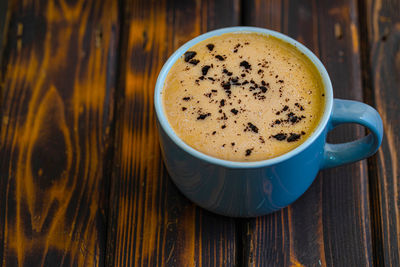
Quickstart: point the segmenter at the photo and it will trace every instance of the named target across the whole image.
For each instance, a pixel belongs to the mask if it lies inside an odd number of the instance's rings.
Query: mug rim
[[[222,166],[228,168],[257,168],[271,166],[289,159],[303,151],[313,143],[320,135],[324,130],[329,120],[333,104],[333,93],[331,81],[325,67],[315,54],[304,45],[288,36],[278,32],[264,28],[243,26],[231,27],[222,28],[204,33],[190,40],[177,49],[168,59],[162,68],[157,79],[154,94],[154,104],[156,115],[159,125],[173,142],[184,151],[196,158],[212,164]],[[233,161],[217,158],[199,151],[186,144],[175,132],[169,123],[165,113],[162,101],[162,93],[165,80],[170,69],[179,58],[190,48],[196,44],[211,37],[233,32],[240,32],[244,33],[248,32],[269,35],[279,39],[294,46],[308,58],[314,65],[317,69],[321,77],[324,88],[325,100],[323,114],[317,126],[309,137],[299,146],[279,156],[269,159],[264,160],[243,162],[244,161]]]

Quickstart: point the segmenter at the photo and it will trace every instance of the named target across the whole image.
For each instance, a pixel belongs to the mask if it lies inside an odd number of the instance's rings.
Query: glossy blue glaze
[[[382,122],[377,112],[369,106],[360,102],[340,100],[334,100],[331,83],[328,75],[322,64],[314,54],[298,42],[282,34],[264,29],[252,27],[232,27],[209,32],[194,39],[185,44],[171,56],[162,69],[158,78],[155,90],[155,109],[162,153],[166,167],[173,181],[186,197],[202,207],[219,214],[236,217],[251,217],[263,215],[276,211],[292,203],[306,191],[312,183],[321,168],[327,168],[359,160],[373,154],[378,148],[382,139]],[[173,131],[163,111],[162,100],[162,88],[169,69],[180,56],[196,43],[215,35],[236,31],[255,32],[274,36],[294,45],[307,56],[315,64],[321,75],[325,90],[325,108],[320,123],[313,133],[305,142],[295,149],[281,156],[268,160],[253,162],[233,162],[212,157],[197,151],[184,143]],[[367,127],[371,130],[371,134],[363,139],[343,144],[326,144],[326,136],[328,131],[340,123],[358,123]]]
[[[159,126],[162,153],[166,167],[172,179],[184,195],[200,206],[204,208],[220,214],[237,217],[252,217],[266,214],[280,209],[290,204],[303,194],[311,184],[318,173],[320,164],[323,158],[323,147],[325,143],[326,130],[311,145],[290,159],[270,166],[250,168],[231,168],[210,163],[194,156],[177,146],[168,136],[163,129]]]
[[[372,133],[363,138],[355,141],[341,144],[331,144],[327,143],[325,146],[325,151],[324,160],[321,167],[323,169],[337,166],[357,161],[373,155],[377,150],[381,144],[383,135],[383,124],[380,116],[375,109],[368,105],[360,102],[348,100],[334,99],[333,111],[330,120],[330,130],[340,124],[349,123],[356,123],[367,127]]]

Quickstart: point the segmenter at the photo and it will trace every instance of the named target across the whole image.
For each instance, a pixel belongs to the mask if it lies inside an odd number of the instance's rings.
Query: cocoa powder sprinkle
[[[184,58],[185,62],[188,62],[195,57],[197,53],[194,51],[187,51],[186,53],[185,51]]]

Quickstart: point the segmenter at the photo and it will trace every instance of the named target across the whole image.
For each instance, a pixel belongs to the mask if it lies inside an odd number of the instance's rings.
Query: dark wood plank
[[[257,266],[372,266],[373,262],[370,228],[368,192],[368,179],[365,161],[321,172],[309,190],[296,202],[283,210],[267,216],[243,221],[241,227],[246,231],[243,237],[244,253],[243,257],[244,265]],[[357,7],[355,1],[263,1],[253,0],[245,9],[244,23],[277,30],[287,34],[308,46],[324,63],[332,80],[335,97],[359,100],[363,98],[361,83]],[[330,137],[331,141],[343,141],[358,138],[364,135],[364,129],[352,126],[339,128]]]
[[[8,1],[6,0],[0,0],[0,63],[1,65],[2,59],[3,49],[6,38],[8,26]],[[0,78],[1,80],[1,75]]]
[[[378,242],[374,245],[378,266],[400,266],[400,172],[399,168],[400,126],[399,116],[400,112],[399,102],[400,98],[400,6],[399,1],[379,0],[377,1],[359,1],[363,25],[363,55],[364,77],[366,96],[370,103],[376,106],[382,117],[385,131],[382,146],[377,155],[369,161],[370,184],[372,193],[373,221],[373,236]]]
[[[125,15],[123,35],[125,38],[121,58],[121,100],[117,114],[115,166],[112,185],[108,248],[108,266],[231,266],[235,264],[235,223],[233,219],[214,215],[197,207],[180,194],[168,176],[161,159],[153,108],[154,87],[159,71],[169,55],[183,43],[205,31],[215,28],[238,23],[238,1],[178,1],[170,0],[156,1],[139,0],[124,2]]]
[[[4,266],[104,266],[105,259],[107,191],[107,157],[111,146],[110,131],[113,115],[114,84],[118,30],[118,9],[115,1],[97,1],[15,1],[11,3],[10,27],[4,61],[4,80],[2,84],[0,146],[0,191],[1,261]]]

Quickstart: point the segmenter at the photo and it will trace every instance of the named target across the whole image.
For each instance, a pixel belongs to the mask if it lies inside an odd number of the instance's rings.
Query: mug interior
[[[156,115],[160,125],[168,136],[182,149],[193,156],[209,163],[215,164],[229,168],[256,168],[268,166],[276,164],[292,157],[304,150],[307,147],[318,137],[325,128],[328,122],[332,110],[333,100],[333,92],[331,82],[328,74],[325,68],[321,62],[310,50],[300,43],[293,39],[285,35],[278,32],[262,28],[254,27],[230,27],[216,30],[205,33],[189,41],[183,45],[173,53],[164,65],[158,77],[155,88],[154,102]],[[310,59],[319,72],[324,88],[325,98],[323,114],[318,125],[310,136],[300,145],[294,149],[274,158],[258,161],[245,162],[224,160],[203,153],[189,146],[179,138],[170,125],[164,111],[162,97],[162,91],[164,86],[164,82],[170,69],[179,58],[190,48],[196,44],[211,37],[233,32],[253,33],[269,35],[279,39],[296,47],[301,52]]]

